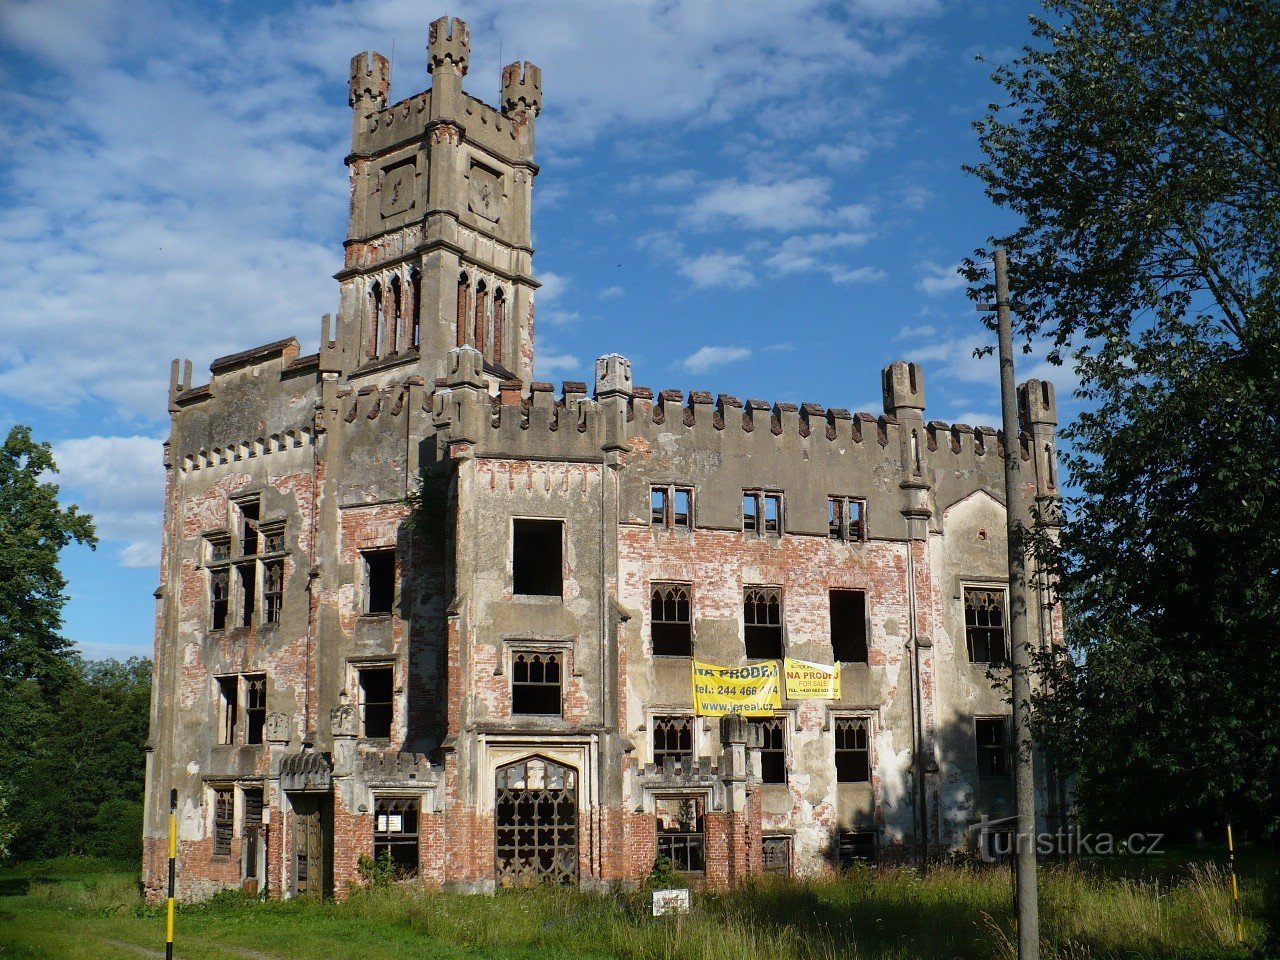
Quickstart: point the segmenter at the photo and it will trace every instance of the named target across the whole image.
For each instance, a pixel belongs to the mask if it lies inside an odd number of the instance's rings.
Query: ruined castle
[[[193,385],[190,362],[174,364],[147,789],[144,880],[153,895],[165,885],[170,790],[177,790],[179,896],[194,899],[231,886],[278,896],[347,891],[373,858],[422,883],[475,891],[541,879],[589,886],[642,881],[662,856],[694,882],[721,888],[763,871],[810,876],[858,861],[914,858],[973,848],[972,824],[1013,810],[1007,703],[991,683],[1008,654],[1003,458],[1021,458],[1024,510],[1052,512],[1058,498],[1053,387],[1035,380],[1020,387],[1021,436],[925,419],[925,380],[918,365],[894,361],[883,370],[883,414],[638,386],[624,356],[600,357],[592,384],[533,380],[535,278],[529,221],[542,74],[531,62],[506,66],[497,109],[463,92],[471,39],[465,22],[444,18],[430,25],[430,90],[390,103],[388,59],[364,52],[351,61],[350,216],[336,319],[323,319],[319,353],[304,356],[292,338],[214,360],[207,383]],[[789,658],[840,668],[839,696],[787,699],[767,715],[699,716],[693,703],[692,662],[747,668]],[[1061,643],[1061,621],[1039,588],[1026,599],[1036,644]],[[1043,767],[1037,781],[1043,817],[1061,817],[1062,785]]]

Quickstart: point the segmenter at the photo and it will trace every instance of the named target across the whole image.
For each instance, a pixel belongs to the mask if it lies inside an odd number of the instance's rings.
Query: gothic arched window
[[[375,281],[370,291],[370,339],[368,353],[371,358],[377,358],[382,341],[382,331],[384,316],[383,291],[380,282]]]
[[[505,292],[501,287],[494,292],[492,347],[494,361],[501,364],[504,342],[507,306]]]
[[[464,272],[460,274],[458,284],[456,318],[456,346],[461,347],[468,342],[467,333],[471,314],[470,307],[470,281],[468,275]]]
[[[410,344],[412,348],[416,349],[420,348],[421,332],[421,273],[415,266],[410,273],[410,300],[409,311],[411,318],[411,327]]]
[[[402,331],[402,288],[400,276],[396,275],[392,277],[390,284],[390,301],[388,333],[389,352],[396,353],[401,349]]]
[[[481,280],[476,283],[475,302],[474,331],[474,344],[477,349],[483,352],[485,347],[488,306],[488,289],[485,281]]]

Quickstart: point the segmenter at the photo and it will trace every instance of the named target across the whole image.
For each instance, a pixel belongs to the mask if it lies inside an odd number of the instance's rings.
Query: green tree
[[[1061,588],[1073,615],[1074,669],[1058,669],[1055,697],[1042,705],[1056,727],[1049,741],[1074,746],[1085,813],[1112,823],[1172,822],[1228,817],[1266,831],[1280,829],[1280,713],[1273,706],[1280,679],[1280,646],[1274,638],[1280,606],[1280,325],[1276,268],[1280,253],[1280,7],[1270,0],[1207,3],[1166,0],[1047,0],[1045,17],[1032,19],[1033,42],[992,76],[1003,96],[976,125],[985,159],[970,168],[995,202],[1017,215],[1019,227],[991,243],[1008,248],[1021,334],[1051,347],[1051,359],[1073,365],[1085,411],[1065,430],[1073,489],[1063,540]],[[981,248],[965,265],[974,298],[991,299],[990,250]]]
[[[64,668],[63,654],[71,643],[60,635],[66,583],[57,565],[61,550],[73,542],[97,545],[92,520],[75,506],[63,507],[59,501],[59,487],[47,478],[57,472],[50,444],[34,442],[29,426],[14,425],[0,450],[0,682],[35,678],[47,682]]]

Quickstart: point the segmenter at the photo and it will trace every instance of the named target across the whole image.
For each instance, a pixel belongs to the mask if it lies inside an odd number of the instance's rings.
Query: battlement
[[[540,111],[542,94],[541,75],[540,68],[528,61],[511,63],[502,69],[502,111],[505,115],[532,118],[536,117]]]
[[[371,51],[363,51],[352,58],[350,68],[349,91],[349,105],[360,114],[366,116],[384,108],[388,98],[391,79],[391,69],[389,61],[382,54]]]
[[[433,75],[445,68],[450,69],[459,76],[466,76],[469,66],[470,42],[470,32],[468,24],[459,18],[444,16],[430,23],[428,48],[429,58],[428,70]]]

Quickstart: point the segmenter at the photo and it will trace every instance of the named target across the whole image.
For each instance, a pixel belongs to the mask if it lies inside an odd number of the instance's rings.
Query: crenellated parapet
[[[444,16],[432,22],[429,29],[428,53],[429,57],[428,70],[434,76],[444,71],[451,71],[460,77],[465,76],[469,68],[470,44],[470,32],[468,24],[460,18]]]
[[[511,63],[502,69],[502,97],[501,106],[503,114],[523,122],[535,119],[540,112],[542,95],[541,70],[529,61]]]

